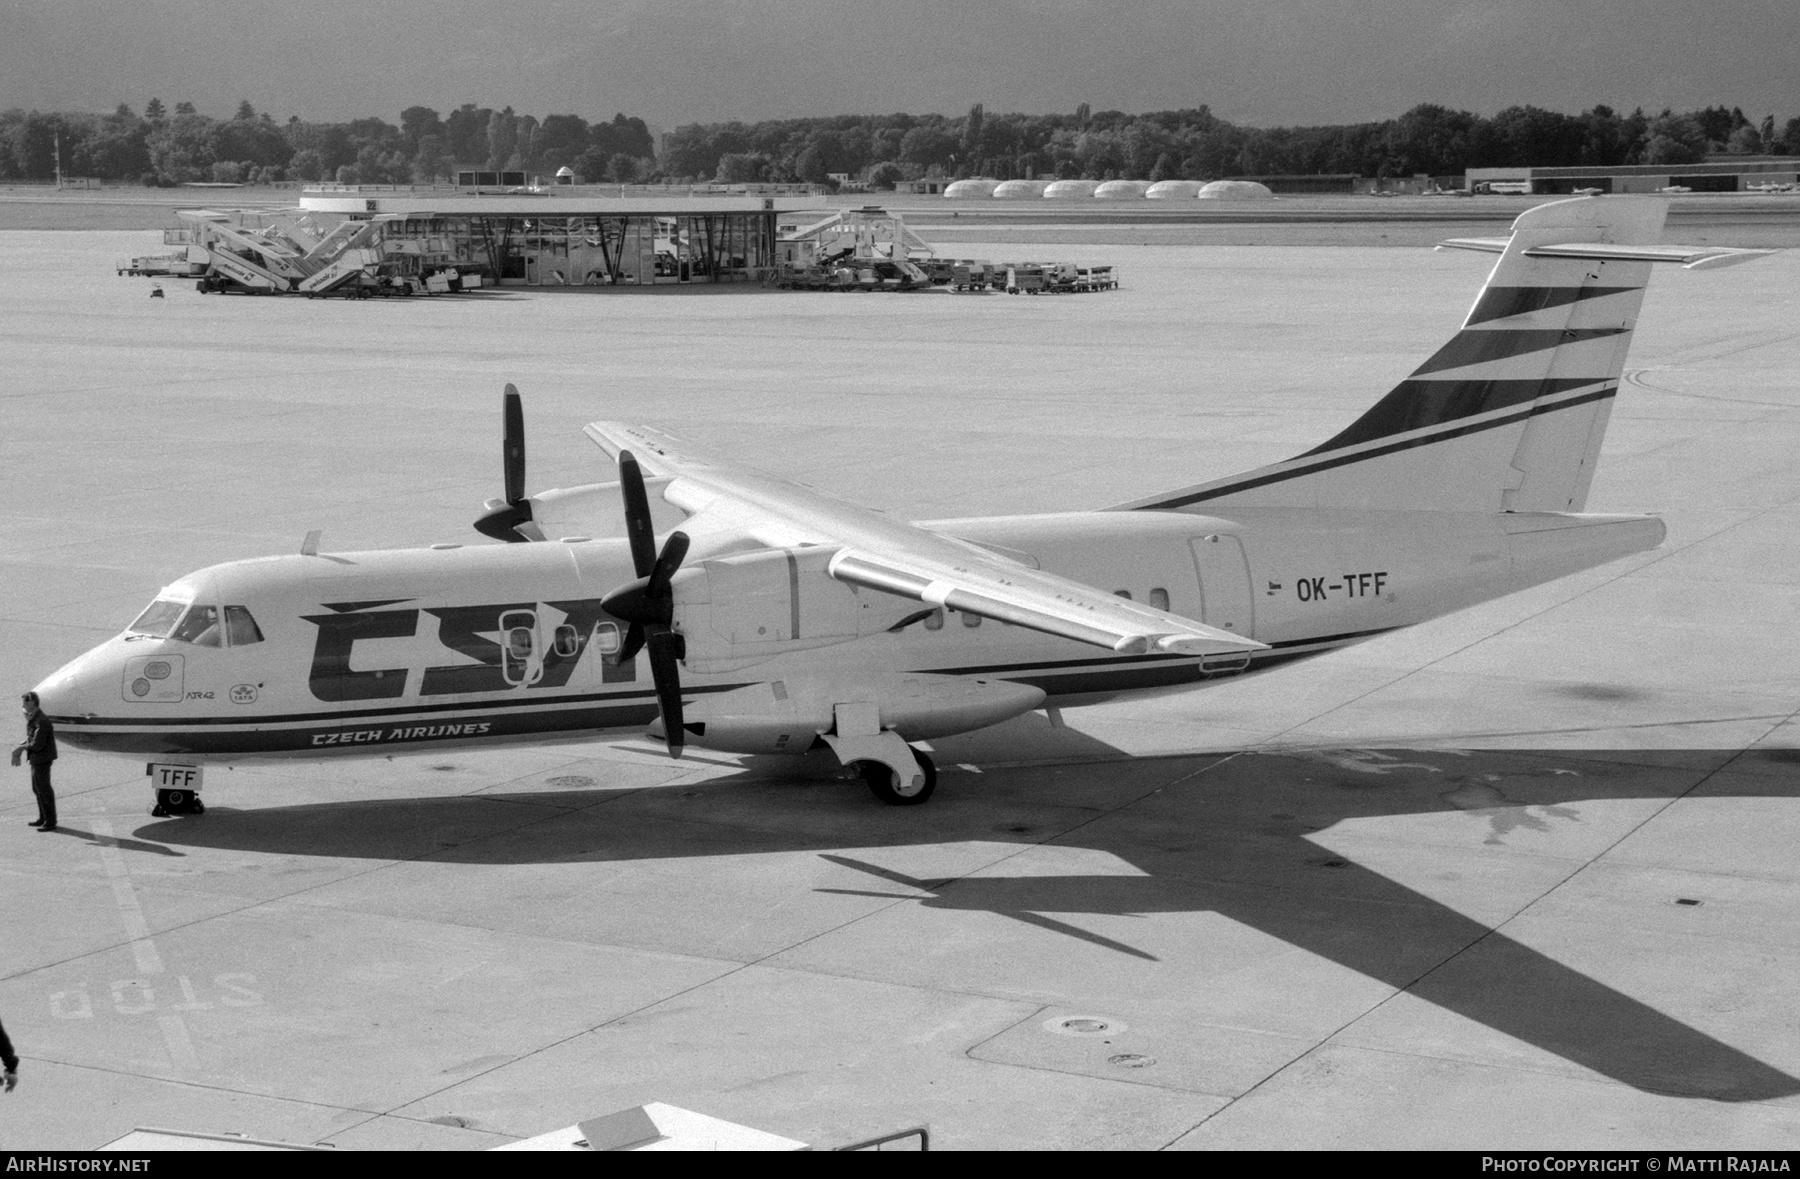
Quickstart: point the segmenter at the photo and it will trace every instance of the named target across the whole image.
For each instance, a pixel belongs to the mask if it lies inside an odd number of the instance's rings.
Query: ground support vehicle
[[[1046,286],[1044,267],[1030,263],[1024,263],[1008,267],[1005,280],[1005,289],[1008,294],[1035,294],[1044,293]]]

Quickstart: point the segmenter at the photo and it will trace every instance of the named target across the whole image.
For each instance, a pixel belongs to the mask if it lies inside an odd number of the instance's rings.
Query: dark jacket
[[[0,1025],[0,1065],[8,1072],[14,1072],[18,1070],[19,1060],[5,1032],[3,1025]]]
[[[32,765],[49,764],[57,759],[57,748],[53,726],[46,715],[40,711],[28,722],[26,746],[26,760]]]

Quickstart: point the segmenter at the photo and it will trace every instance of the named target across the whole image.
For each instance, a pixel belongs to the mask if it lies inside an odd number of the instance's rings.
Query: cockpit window
[[[187,607],[187,603],[171,600],[157,599],[127,629],[128,633],[158,638],[167,637],[182,613]]]
[[[263,636],[253,617],[246,607],[239,605],[226,605],[225,610],[226,630],[230,647],[237,647],[263,642]]]
[[[177,641],[189,642],[199,646],[212,647],[221,646],[221,635],[217,608],[210,605],[193,605],[170,637]]]

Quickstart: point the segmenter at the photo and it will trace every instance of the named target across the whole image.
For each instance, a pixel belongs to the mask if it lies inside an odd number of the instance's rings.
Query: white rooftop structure
[[[1092,195],[1098,199],[1143,199],[1151,186],[1151,182],[1140,180],[1112,180],[1101,183]]]
[[[1093,198],[1101,182],[1092,180],[1069,179],[1051,182],[1044,188],[1043,197],[1047,199],[1082,199]]]
[[[1050,182],[1042,180],[1009,180],[999,184],[992,194],[995,199],[1037,199],[1042,197]]]
[[[493,1148],[500,1151],[808,1151],[809,1144],[657,1101]]]
[[[1209,200],[1266,200],[1275,199],[1271,189],[1259,182],[1240,180],[1218,180],[1205,184],[1196,194],[1198,199]]]
[[[625,195],[589,195],[578,193],[520,192],[500,194],[376,188],[302,190],[298,206],[308,212],[350,214],[397,213],[415,217],[467,214],[487,216],[564,216],[703,215],[835,208],[842,202],[821,196],[697,193],[684,189],[660,190],[650,185],[622,190]]]
[[[948,199],[966,199],[991,198],[1001,182],[997,180],[984,178],[969,178],[952,182],[944,191],[943,196]]]
[[[1164,180],[1151,185],[1145,194],[1148,199],[1178,199],[1195,197],[1202,186],[1201,182],[1189,180]]]

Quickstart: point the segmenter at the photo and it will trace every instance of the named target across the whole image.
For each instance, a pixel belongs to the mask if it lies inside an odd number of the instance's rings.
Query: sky
[[[392,121],[411,104],[446,111],[467,102],[533,114],[638,115],[665,131],[683,123],[886,112],[961,114],[978,101],[990,111],[1071,112],[1080,104],[1132,112],[1209,105],[1218,116],[1252,126],[1363,122],[1393,117],[1424,101],[1486,114],[1520,103],[1573,113],[1601,102],[1622,110],[1739,106],[1752,118],[1800,116],[1800,0],[971,0],[357,0],[0,0],[0,108],[109,111],[122,101],[139,110],[151,96],[228,117],[245,98],[259,111],[323,121],[378,115]]]

